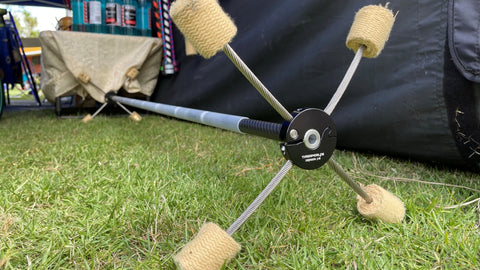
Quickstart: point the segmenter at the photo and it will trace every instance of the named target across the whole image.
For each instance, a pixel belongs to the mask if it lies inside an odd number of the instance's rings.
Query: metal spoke
[[[91,117],[92,118],[93,118],[104,109],[107,105],[107,103],[103,103],[100,108],[96,111],[95,112]]]
[[[350,177],[341,167],[338,163],[336,163],[332,158],[328,160],[328,164],[340,177],[343,180],[359,195],[368,203],[370,203],[374,200],[351,178]]]
[[[255,75],[242,60],[228,44],[222,49],[227,56],[238,69],[247,79],[258,91],[264,98],[286,121],[290,122],[294,118],[290,113],[272,94]]]
[[[289,160],[287,161],[277,174],[275,176],[264,189],[256,198],[247,208],[230,226],[226,231],[230,235],[237,231],[238,229],[250,216],[253,213],[275,188],[285,176],[292,167],[293,163]]]
[[[366,47],[363,45],[358,48],[358,49],[352,61],[336,91],[327,105],[324,110],[326,113],[330,115],[333,111],[343,95],[349,84],[360,62],[363,55],[363,53]]]

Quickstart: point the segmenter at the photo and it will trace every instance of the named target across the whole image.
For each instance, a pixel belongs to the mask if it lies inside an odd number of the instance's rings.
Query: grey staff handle
[[[250,119],[247,117],[220,113],[171,105],[117,96],[113,94],[108,94],[106,98],[115,102],[126,105],[172,117],[206,125],[223,129],[239,133],[245,133],[279,141],[282,140],[281,130],[282,124]]]
[[[126,105],[169,116],[184,120],[207,125],[239,133],[243,133],[239,127],[239,123],[244,119],[249,119],[246,117],[238,116],[213,112],[194,109],[177,106],[134,99],[112,95],[109,99]]]

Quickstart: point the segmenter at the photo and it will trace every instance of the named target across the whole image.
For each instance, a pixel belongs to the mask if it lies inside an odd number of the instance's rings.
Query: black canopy
[[[375,59],[363,59],[349,88],[332,115],[338,130],[338,147],[391,155],[457,166],[479,168],[480,154],[480,133],[475,99],[480,88],[474,79],[479,77],[478,43],[480,32],[474,26],[480,23],[480,4],[479,0],[447,1],[428,0],[424,1],[392,1],[389,7],[398,13],[390,38],[380,56]],[[305,107],[324,108],[340,82],[353,56],[353,52],[346,48],[345,41],[356,11],[368,4],[379,4],[379,1],[360,0],[336,1],[320,0],[244,1],[222,0],[221,4],[234,20],[238,28],[238,32],[231,45],[283,105],[289,110]],[[161,77],[152,100],[160,102],[251,117],[256,119],[281,120],[274,110],[265,102],[222,52],[207,60],[199,56],[185,56],[182,33],[175,31],[175,45],[180,71],[172,77]]]

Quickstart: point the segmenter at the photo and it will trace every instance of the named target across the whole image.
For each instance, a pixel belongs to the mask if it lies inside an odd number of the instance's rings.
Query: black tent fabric
[[[478,28],[470,29],[466,27],[480,25],[478,0],[450,1],[397,1],[390,3],[389,7],[398,13],[390,38],[379,58],[363,60],[346,93],[332,115],[337,127],[339,148],[373,152],[478,170],[480,158],[478,119],[475,101],[480,89],[477,83],[461,74],[466,71],[475,74],[475,70],[467,68],[479,66]],[[356,11],[368,4],[380,4],[376,1],[329,1],[325,0],[243,1],[224,0],[220,2],[225,11],[233,18],[238,28],[238,32],[231,45],[283,105],[290,110],[307,107],[324,108],[341,80],[353,56],[353,52],[345,47],[345,40]],[[222,52],[207,60],[197,56],[185,56],[182,33],[175,31],[176,54],[180,71],[173,76],[160,78],[152,100],[159,102],[232,114],[242,115],[261,120],[281,120]],[[470,21],[453,21],[461,17],[468,12]],[[455,63],[468,63],[467,67],[459,71]],[[454,61],[450,52],[452,45],[458,58]]]

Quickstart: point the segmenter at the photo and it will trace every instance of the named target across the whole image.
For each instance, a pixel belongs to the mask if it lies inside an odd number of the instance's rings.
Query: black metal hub
[[[322,110],[309,108],[304,110],[298,110],[294,112],[294,118],[289,124],[284,135],[286,142],[281,144],[282,153],[286,159],[291,160],[293,164],[301,168],[309,170],[316,169],[320,167],[327,162],[332,155],[335,149],[337,140],[337,135],[334,123],[329,115]]]

